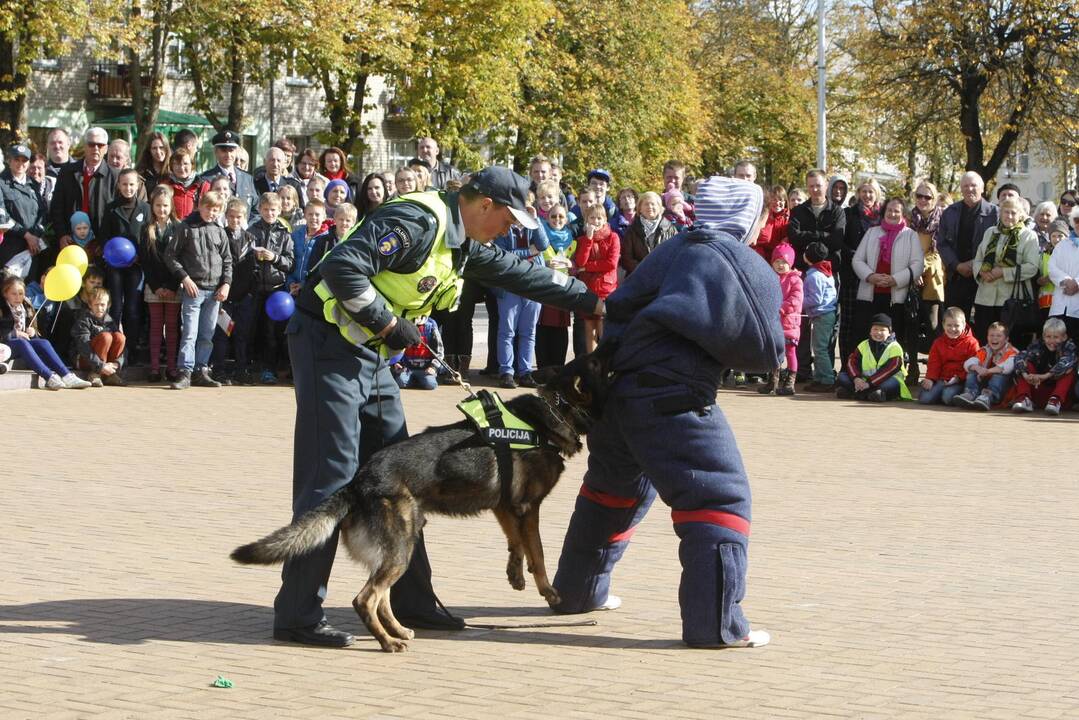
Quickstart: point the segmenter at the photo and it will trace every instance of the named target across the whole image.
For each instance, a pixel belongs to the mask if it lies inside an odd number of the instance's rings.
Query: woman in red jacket
[[[169,187],[173,192],[173,218],[180,222],[194,211],[200,185],[193,170],[193,160],[190,154],[183,148],[178,148],[169,155],[169,173],[160,179],[159,184]],[[147,188],[148,192],[152,192],[154,188]]]
[[[584,223],[582,235],[577,239],[577,249],[574,256],[574,261],[578,268],[578,278],[597,296],[604,299],[617,288],[617,271],[620,253],[620,241],[607,222],[606,210],[602,204],[596,204],[584,211]],[[583,315],[585,334],[586,352],[593,352],[602,334],[602,317],[595,315]]]
[[[754,249],[766,260],[770,262],[775,248],[787,241],[789,221],[790,217],[787,205],[787,194],[783,186],[772,186],[766,195],[767,218],[762,226]]]

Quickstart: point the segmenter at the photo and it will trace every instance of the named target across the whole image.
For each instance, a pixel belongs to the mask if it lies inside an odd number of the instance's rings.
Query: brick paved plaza
[[[755,494],[747,615],[774,635],[772,645],[758,650],[701,651],[679,645],[676,547],[668,513],[657,504],[614,577],[624,608],[595,616],[595,627],[420,633],[407,654],[386,656],[363,631],[349,604],[364,574],[340,554],[327,600],[331,622],[361,635],[352,649],[318,650],[274,642],[269,635],[278,568],[241,568],[226,558],[231,549],[285,523],[289,516],[293,400],[290,387],[174,391],[136,387],[77,392],[0,392],[9,423],[4,449],[0,603],[0,718],[93,718],[622,717],[1079,718],[1079,484],[1075,473],[1079,414],[1056,420],[900,406],[861,406],[819,398],[769,398],[725,390],[719,398],[741,441]],[[477,623],[557,623],[532,586],[518,594],[504,580],[504,544],[492,516],[469,520],[433,519],[426,532],[438,590],[447,605]],[[544,540],[552,572],[584,466],[577,457],[544,508]],[[457,389],[404,393],[411,429],[456,419]],[[218,675],[234,681],[231,690],[210,687]]]

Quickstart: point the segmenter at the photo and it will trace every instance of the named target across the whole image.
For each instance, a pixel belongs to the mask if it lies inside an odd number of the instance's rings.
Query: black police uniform
[[[394,313],[372,287],[371,278],[383,270],[406,274],[417,271],[432,250],[438,226],[436,217],[426,207],[410,202],[386,203],[369,216],[348,240],[337,245],[309,274],[286,331],[293,368],[297,406],[294,455],[293,508],[296,518],[351,481],[360,465],[379,448],[408,437],[398,389],[387,366],[374,348],[348,343],[337,326],[324,320],[322,302],[313,290],[323,279],[343,307],[359,324],[377,331],[391,322]],[[459,213],[457,193],[441,194],[448,208],[444,242],[451,251],[456,274],[569,310],[592,312],[598,300],[582,283],[547,268],[533,265],[499,249],[467,239]],[[285,564],[282,573],[282,585],[275,601],[275,630],[307,628],[324,620],[322,605],[337,546],[337,533],[321,549]],[[429,567],[421,536],[408,570],[390,593],[395,613],[401,618],[437,617]]]

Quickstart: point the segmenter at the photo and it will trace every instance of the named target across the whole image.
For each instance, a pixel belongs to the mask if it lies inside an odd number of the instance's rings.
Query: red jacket
[[[574,260],[579,270],[577,277],[597,296],[604,299],[617,288],[617,271],[620,253],[620,239],[611,229],[609,225],[605,225],[595,231],[591,239],[585,234],[577,238],[577,249],[574,256]]]
[[[174,206],[173,215],[174,219],[181,221],[192,213],[196,208],[196,198],[200,189],[200,183],[196,180],[185,186],[177,182],[171,175],[167,175],[160,180],[159,184],[169,186],[173,191],[173,202]]]
[[[767,261],[771,264],[772,258],[772,252],[777,245],[788,241],[789,210],[785,209],[777,214],[769,210],[768,218],[762,226],[754,249]]]
[[[962,379],[966,378],[965,361],[977,354],[980,348],[968,325],[959,337],[954,339],[942,334],[932,344],[928,358],[927,368],[924,378],[931,380],[941,380],[946,381],[954,377]]]

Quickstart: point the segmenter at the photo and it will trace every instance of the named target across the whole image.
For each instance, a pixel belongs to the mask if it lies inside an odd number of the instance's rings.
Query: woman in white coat
[[[1079,207],[1074,207],[1071,211],[1068,220],[1071,226],[1070,234],[1055,247],[1049,261],[1049,277],[1055,288],[1049,313],[1050,317],[1057,317],[1065,321],[1069,338],[1079,341]]]
[[[885,202],[881,224],[868,230],[859,245],[852,261],[852,267],[860,282],[858,287],[853,331],[858,339],[868,336],[870,320],[875,313],[886,313],[891,317],[896,338],[906,338],[907,321],[904,303],[913,281],[922,275],[924,268],[924,257],[918,235],[906,222],[907,205],[904,199],[896,197]],[[912,357],[917,348],[904,348]]]
[[[1005,302],[1018,292],[1021,298],[1024,288],[1019,285],[1024,284],[1029,297],[1037,298],[1030,282],[1038,273],[1040,266],[1040,251],[1036,233],[1025,225],[1026,216],[1018,200],[1006,199],[1000,202],[997,225],[987,229],[974,257],[972,266],[977,282],[977,289],[974,301],[974,332],[980,344],[985,344],[989,325],[1000,320]],[[1025,348],[1027,337],[1021,337],[1018,330],[1010,336],[1012,343],[1021,349]]]

